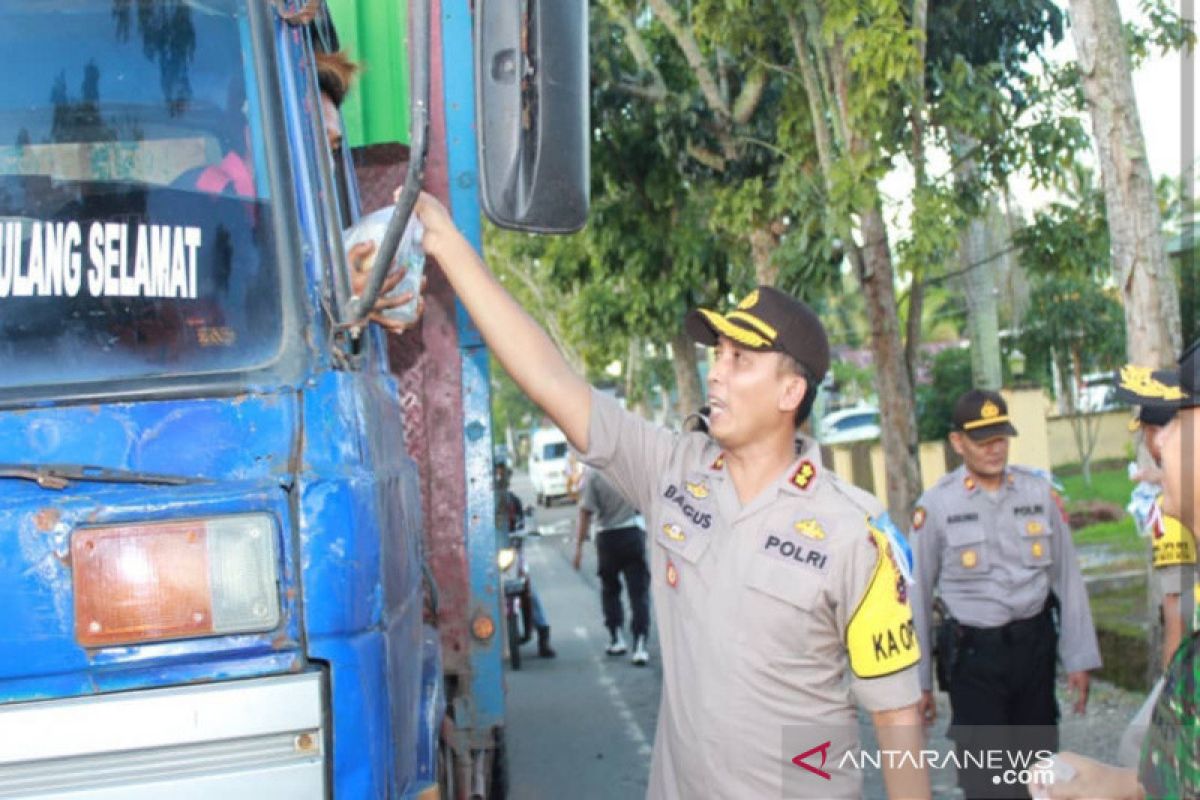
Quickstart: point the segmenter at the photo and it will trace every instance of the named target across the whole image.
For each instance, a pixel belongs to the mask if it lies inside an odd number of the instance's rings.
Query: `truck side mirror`
[[[475,36],[480,192],[483,209],[492,221],[503,228],[544,233],[567,233],[579,230],[586,223],[589,201],[589,107],[588,8],[587,0],[530,0],[521,4],[507,0],[477,0]]]

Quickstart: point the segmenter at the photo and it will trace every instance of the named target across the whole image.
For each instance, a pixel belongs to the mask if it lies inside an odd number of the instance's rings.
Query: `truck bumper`
[[[246,800],[326,798],[324,681],[321,673],[311,673],[0,706],[0,798],[69,798],[76,800],[148,800],[152,798]]]

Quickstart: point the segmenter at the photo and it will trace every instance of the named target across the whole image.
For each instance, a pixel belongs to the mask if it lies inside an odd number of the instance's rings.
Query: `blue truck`
[[[478,246],[481,209],[501,225],[540,233],[582,226],[587,204],[586,4],[578,0],[416,0],[396,7],[405,16],[412,131],[403,188],[365,291],[353,294],[340,233],[370,204],[358,184],[369,165],[330,149],[322,133],[314,53],[336,46],[336,29],[322,0],[0,0],[0,41],[11,65],[0,95],[0,765],[0,798],[356,798],[504,796],[504,705],[486,350],[442,279],[431,270],[423,325],[394,341],[366,321],[421,185],[444,200]]]

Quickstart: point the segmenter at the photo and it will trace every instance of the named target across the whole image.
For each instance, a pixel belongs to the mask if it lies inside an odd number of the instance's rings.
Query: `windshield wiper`
[[[64,489],[72,481],[164,485],[176,486],[207,482],[205,479],[85,465],[69,464],[0,464],[0,478],[17,478],[35,481],[41,488],[54,489]]]

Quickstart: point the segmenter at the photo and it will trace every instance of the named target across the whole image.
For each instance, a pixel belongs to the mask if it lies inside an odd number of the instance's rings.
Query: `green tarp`
[[[327,0],[342,49],[364,68],[341,108],[346,130],[346,140],[351,147],[396,142],[409,143],[409,73],[407,47],[407,0]]]

